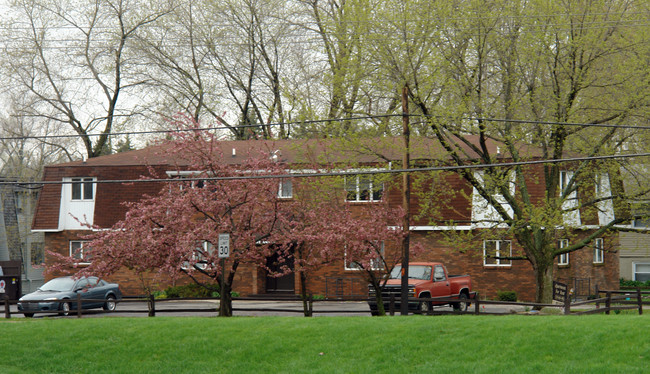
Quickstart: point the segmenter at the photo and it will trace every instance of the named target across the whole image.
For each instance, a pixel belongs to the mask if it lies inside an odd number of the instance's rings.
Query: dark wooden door
[[[291,268],[291,273],[278,277],[267,276],[266,281],[266,293],[272,293],[276,292],[283,293],[295,293],[295,281],[293,257],[289,258],[285,263],[279,263],[277,253],[267,259],[267,267],[273,272],[279,271],[283,264]]]

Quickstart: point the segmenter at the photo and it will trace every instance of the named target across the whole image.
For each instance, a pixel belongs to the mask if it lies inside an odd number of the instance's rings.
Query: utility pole
[[[408,315],[408,282],[410,234],[410,178],[409,173],[405,171],[402,176],[402,205],[405,212],[402,225],[405,234],[402,243],[402,259],[401,292],[400,315]],[[408,85],[405,85],[402,90],[403,129],[404,150],[403,159],[403,170],[409,169],[410,159],[410,131],[409,120],[408,97]]]

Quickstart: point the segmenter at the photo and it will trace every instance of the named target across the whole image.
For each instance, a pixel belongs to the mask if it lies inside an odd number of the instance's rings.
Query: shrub
[[[499,301],[509,301],[516,302],[517,300],[517,296],[515,291],[498,291],[497,293],[497,297]]]
[[[650,280],[646,281],[642,281],[626,280],[622,278],[620,280],[620,288],[650,288]]]
[[[195,283],[191,283],[186,285],[174,286],[167,288],[164,292],[167,298],[202,298],[213,297],[214,290],[218,290],[218,286],[210,284],[206,286],[210,288],[207,288],[202,286]]]

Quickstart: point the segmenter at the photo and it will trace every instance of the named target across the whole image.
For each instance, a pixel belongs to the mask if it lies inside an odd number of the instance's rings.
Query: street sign
[[[566,298],[568,295],[568,289],[567,285],[556,281],[553,281],[553,300],[560,302],[565,302]]]
[[[219,234],[218,245],[218,258],[228,258],[230,254],[230,235],[226,233],[227,234]]]

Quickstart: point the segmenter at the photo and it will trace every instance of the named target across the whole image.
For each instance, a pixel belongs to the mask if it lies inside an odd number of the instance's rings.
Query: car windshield
[[[68,291],[72,290],[73,286],[74,286],[75,280],[71,278],[56,278],[49,281],[42,286],[39,290],[46,291]]]
[[[431,280],[431,266],[419,265],[409,265],[409,279],[427,280]],[[397,265],[393,270],[390,275],[390,279],[401,279],[401,271],[402,269],[400,265]]]

